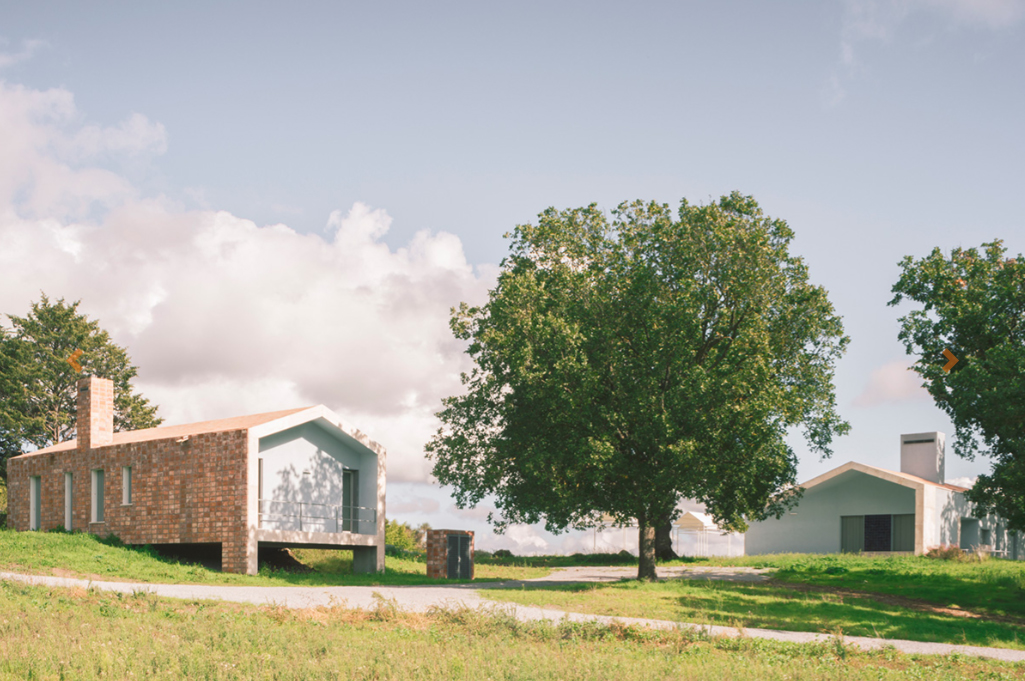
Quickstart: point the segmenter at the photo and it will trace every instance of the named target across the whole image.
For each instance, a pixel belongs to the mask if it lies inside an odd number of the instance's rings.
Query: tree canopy
[[[20,453],[26,444],[41,448],[75,437],[77,381],[83,373],[110,379],[114,383],[116,431],[154,427],[162,422],[156,415],[157,408],[140,395],[132,392],[131,380],[138,374],[125,349],[113,343],[98,323],[78,311],[80,300],[67,305],[63,298],[52,303],[44,292],[25,317],[7,315],[12,327],[0,330],[0,471],[6,477],[6,459]],[[79,348],[83,352],[77,359],[83,371],[78,371],[66,360]]]
[[[753,198],[734,193],[702,207],[682,201],[675,216],[667,204],[623,202],[609,217],[595,206],[541,213],[538,223],[516,226],[496,285],[483,307],[460,306],[450,321],[455,336],[466,341],[476,367],[462,378],[466,393],[447,398],[439,415],[443,425],[426,449],[439,483],[453,486],[457,505],[465,509],[493,495],[498,512],[488,517],[499,532],[512,523],[544,522],[549,531],[596,526],[607,513],[618,521],[636,519],[640,529],[640,578],[654,577],[654,527],[674,519],[681,498],[699,499],[723,529],[742,531],[748,520],[780,515],[796,502],[796,456],[784,440],[789,428],[801,427],[812,450],[828,457],[830,440],[850,427],[836,415],[832,381],[833,365],[849,342],[823,288],[809,284],[806,265],[787,251],[793,234],[785,222],[765,216]]]
[[[948,258],[938,247],[924,258],[905,257],[900,263],[901,271],[890,305],[897,305],[906,299],[922,305],[901,318],[900,340],[904,342],[908,354],[918,357],[912,369],[920,375],[938,407],[948,414],[955,426],[955,452],[970,460],[981,452],[993,457],[992,473],[980,476],[968,496],[980,513],[996,512],[1008,521],[1009,528],[1025,532],[1025,260],[1020,256],[1008,258],[1001,240],[996,240],[976,249],[953,248]],[[946,373],[943,350],[948,348],[959,361]]]

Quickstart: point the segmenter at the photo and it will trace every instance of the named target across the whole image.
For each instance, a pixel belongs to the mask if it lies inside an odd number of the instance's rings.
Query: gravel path
[[[402,609],[422,612],[434,607],[469,607],[512,613],[521,621],[558,621],[618,623],[668,630],[685,628],[702,631],[714,636],[742,636],[791,642],[831,642],[836,638],[825,634],[757,629],[742,629],[645,619],[584,614],[495,602],[482,598],[479,592],[494,588],[514,588],[525,585],[590,581],[612,581],[637,574],[634,568],[563,568],[544,578],[520,581],[439,586],[260,587],[238,586],[174,585],[109,582],[0,572],[0,579],[45,586],[95,588],[106,591],[126,593],[146,592],[165,597],[188,599],[211,599],[298,608],[325,606],[340,606],[369,609],[375,607],[381,597],[392,600]],[[843,642],[867,651],[891,647],[908,654],[949,654],[956,653],[1012,662],[1025,662],[1025,651],[864,637],[844,637]],[[660,568],[658,576],[695,579],[720,579],[736,581],[762,581],[768,578],[763,572],[749,568]]]

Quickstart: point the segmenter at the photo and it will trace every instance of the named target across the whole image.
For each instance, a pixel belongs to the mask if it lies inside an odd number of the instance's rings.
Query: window
[[[73,524],[73,495],[72,480],[73,476],[71,472],[66,472],[65,477],[64,521],[65,531],[72,532]]]
[[[992,534],[990,529],[981,529],[981,545],[986,546],[991,546],[992,544],[991,534]]]
[[[29,530],[40,530],[41,524],[40,520],[41,512],[41,480],[40,476],[32,476],[30,479],[30,499]]]
[[[128,505],[132,504],[132,469],[129,465],[122,468],[122,505]]]
[[[104,522],[104,473],[103,469],[92,470],[91,500],[91,523],[100,523]]]

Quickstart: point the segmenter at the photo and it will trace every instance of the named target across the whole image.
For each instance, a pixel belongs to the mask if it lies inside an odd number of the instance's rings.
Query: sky
[[[512,3],[22,3],[0,0],[0,314],[24,315],[41,294],[74,301],[125,347],[140,370],[136,385],[172,424],[323,403],[388,448],[388,516],[407,522],[476,530],[478,547],[523,553],[592,550],[605,538],[584,532],[553,536],[536,526],[519,526],[495,536],[484,521],[491,507],[457,510],[449,491],[432,482],[422,446],[439,426],[434,414],[471,364],[447,326],[451,306],[484,302],[509,245],[504,235],[544,210],[597,204],[605,210],[632,199],[706,203],[735,190],[755,197],[768,215],[786,220],[796,234],[790,250],[807,261],[812,282],[826,288],[852,342],[836,371],[837,408],[853,430],[835,441],[833,459],[822,460],[795,437],[802,482],[850,460],[899,470],[899,434],[954,429],[916,381],[896,332],[910,306],[888,307],[901,258],[1001,239],[1013,254],[1025,252],[1025,220],[1019,207],[1025,180],[1025,0],[838,0],[834,2]],[[964,461],[948,450],[946,479],[966,482],[989,468],[989,460]],[[622,549],[623,537],[613,532],[606,548]]]

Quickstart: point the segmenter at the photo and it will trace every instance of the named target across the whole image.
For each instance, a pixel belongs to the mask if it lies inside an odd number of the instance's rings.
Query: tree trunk
[[[673,548],[672,535],[672,522],[667,515],[659,518],[659,522],[656,528],[655,541],[655,553],[657,561],[665,561],[677,559],[678,557]]]
[[[638,518],[639,530],[639,557],[638,580],[653,580],[657,579],[656,570],[655,539],[655,527],[646,520],[642,518]]]

